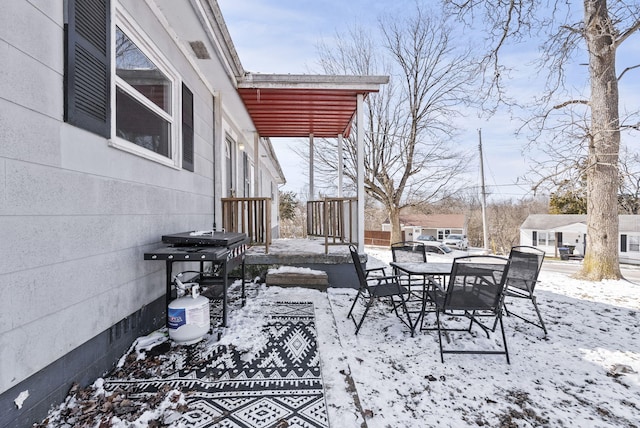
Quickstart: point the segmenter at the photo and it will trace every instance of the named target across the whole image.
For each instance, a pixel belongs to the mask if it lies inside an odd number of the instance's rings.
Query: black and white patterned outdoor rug
[[[170,364],[173,369],[167,376],[144,378],[112,379],[105,381],[105,389],[113,391],[119,388],[132,397],[140,398],[151,397],[160,390],[169,388],[183,391],[188,409],[176,423],[191,427],[221,427],[246,428],[269,427],[311,428],[328,427],[328,420],[319,363],[313,304],[309,302],[279,302],[266,308],[270,313],[263,332],[269,337],[265,345],[247,361],[243,361],[241,354],[233,346],[185,347],[184,352],[175,354],[165,365]]]

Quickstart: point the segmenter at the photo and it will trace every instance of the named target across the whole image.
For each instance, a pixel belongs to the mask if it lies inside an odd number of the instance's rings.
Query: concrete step
[[[282,271],[276,270],[272,270],[267,273],[265,283],[268,285],[289,287],[296,286],[296,287],[311,288],[321,290],[325,290],[329,284],[328,280],[328,276],[326,272],[318,271],[306,269],[292,271],[286,270]]]

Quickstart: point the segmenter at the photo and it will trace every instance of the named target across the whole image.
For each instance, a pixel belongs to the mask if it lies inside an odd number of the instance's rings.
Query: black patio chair
[[[426,248],[423,243],[415,241],[401,241],[391,244],[392,258],[393,262],[408,263],[420,263],[427,262]],[[396,269],[394,269],[394,274],[400,276],[402,284],[407,286],[411,292],[412,285],[418,285],[421,292],[424,288],[424,284],[425,278],[413,279],[408,275],[404,275]],[[421,294],[412,293],[419,299],[423,298]]]
[[[365,269],[365,277],[370,278],[370,277],[374,277],[387,276],[385,267],[375,267],[373,268],[369,268]]]
[[[392,258],[394,262],[426,262],[427,260],[425,245],[423,243],[414,241],[402,241],[391,244]]]
[[[355,335],[357,335],[369,310],[376,300],[384,299],[388,299],[392,305],[392,309],[403,323],[408,326],[413,337],[417,322],[412,322],[406,303],[405,298],[409,293],[408,289],[400,284],[397,276],[381,276],[367,277],[366,271],[361,262],[357,249],[354,245],[349,245],[349,249],[358,278],[359,284],[359,289],[347,316],[353,321],[356,327]],[[357,319],[354,310],[357,303],[362,297],[365,305],[364,311],[359,319]]]
[[[509,265],[509,260],[505,258],[496,256],[473,255],[454,259],[453,267],[446,290],[432,289],[428,295],[435,305],[436,323],[436,328],[424,328],[424,318],[421,324],[421,330],[437,330],[439,342],[441,361],[444,362],[444,353],[473,354],[505,354],[508,363],[510,362],[502,318],[502,309],[506,277],[506,271]],[[499,322],[503,344],[502,349],[445,349],[443,345],[442,336],[450,331],[466,331],[470,333],[474,324],[479,326],[489,338]],[[442,321],[442,317],[465,317],[469,319],[469,326],[465,328],[444,328]],[[488,326],[490,321],[494,321],[493,327]],[[451,318],[446,323],[453,322]]]
[[[537,248],[529,246],[515,246],[511,249],[509,258],[510,264],[506,277],[505,294],[505,302],[504,306],[506,315],[512,315],[543,330],[546,337],[547,331],[542,318],[534,293],[538,278],[544,258],[545,252]],[[509,311],[506,302],[510,298],[516,298],[527,299],[531,301],[538,317],[539,323],[523,316]]]

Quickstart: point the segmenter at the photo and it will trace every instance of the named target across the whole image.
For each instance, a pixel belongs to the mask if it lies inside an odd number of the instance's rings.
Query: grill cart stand
[[[222,319],[221,326],[226,328],[228,311],[227,304],[227,295],[229,283],[229,273],[241,265],[242,284],[241,295],[243,305],[245,301],[244,258],[249,239],[245,234],[239,233],[211,232],[207,235],[192,235],[197,232],[187,232],[178,234],[162,236],[165,245],[143,255],[145,260],[164,260],[166,264],[166,308],[172,300],[172,294],[173,262],[200,262],[200,274],[192,280],[203,285],[209,285],[213,279],[204,274],[204,262],[212,263],[213,270],[218,272],[215,278],[222,286],[222,294],[219,298],[222,302]],[[168,317],[166,321],[168,327]]]

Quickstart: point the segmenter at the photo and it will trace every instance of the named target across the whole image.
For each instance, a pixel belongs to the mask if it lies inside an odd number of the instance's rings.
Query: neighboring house
[[[273,197],[272,226],[277,233],[277,186],[285,181],[269,140],[258,135],[237,88],[237,76],[245,76],[215,1],[135,0],[67,0],[63,1],[14,1],[6,3],[0,16],[1,63],[0,98],[0,289],[3,299],[0,327],[0,426],[30,426],[65,397],[73,381],[85,386],[110,369],[135,338],[164,324],[165,263],[143,261],[143,253],[158,246],[163,234],[192,230],[209,230],[221,223],[221,198],[231,195]]]
[[[441,241],[448,235],[453,233],[460,234],[467,234],[467,227],[466,216],[463,214],[435,214],[431,215],[421,214],[401,214],[400,217],[401,228],[404,233],[405,240],[415,240],[421,235],[433,235],[437,240]],[[391,231],[391,226],[388,218],[382,225],[382,231]]]
[[[535,246],[544,250],[548,255],[553,256],[558,254],[557,247],[574,247],[574,254],[583,255],[585,249],[588,245],[587,226],[587,215],[568,215],[536,214],[529,215],[520,228],[520,244]],[[618,239],[619,257],[621,263],[640,264],[640,215],[619,215],[619,235]]]
[[[549,255],[557,255],[557,248],[571,245],[575,246],[575,254],[584,254],[584,246],[587,228],[586,223],[586,215],[570,214],[561,215],[545,214],[529,215],[520,228],[520,245],[526,245],[535,246],[543,250]]]

